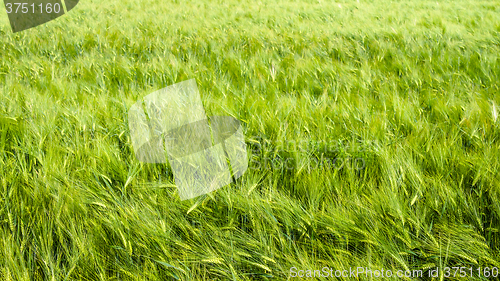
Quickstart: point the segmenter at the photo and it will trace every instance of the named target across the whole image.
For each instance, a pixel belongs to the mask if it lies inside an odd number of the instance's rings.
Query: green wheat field
[[[5,8],[0,11],[0,280],[300,280],[294,272],[327,268],[338,270],[361,267],[374,270],[423,271],[423,277],[328,277],[315,275],[308,280],[494,280],[500,266],[500,0],[411,1],[403,0],[236,1],[82,0],[74,10],[52,22],[18,33],[12,33]],[[235,183],[194,199],[181,202],[169,164],[143,164],[135,158],[128,125],[128,110],[137,100],[157,90],[194,77],[208,116],[227,115],[242,120],[250,167]],[[446,274],[445,267],[467,267],[467,277]],[[429,276],[438,267],[440,276]]]

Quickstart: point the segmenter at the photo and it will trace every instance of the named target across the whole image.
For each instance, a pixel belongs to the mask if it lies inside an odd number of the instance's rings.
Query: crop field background
[[[271,1],[167,1],[139,0],[106,1],[84,0],[67,15],[39,27],[12,34],[4,8],[0,14],[0,280],[280,280],[290,278],[290,268],[307,269],[362,267],[395,271],[457,266],[471,268],[500,267],[500,1]],[[128,109],[140,98],[159,89],[192,78],[196,79],[208,115],[229,115],[243,121],[249,158],[249,169],[237,182],[195,199],[180,201],[169,164],[144,164],[135,159],[128,127]],[[468,280],[493,280],[476,276]],[[395,277],[384,280],[406,280]]]

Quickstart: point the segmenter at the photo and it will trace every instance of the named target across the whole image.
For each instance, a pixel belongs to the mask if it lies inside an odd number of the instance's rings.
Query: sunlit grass
[[[196,3],[128,0],[102,2],[85,0],[64,17],[30,30],[12,35],[5,12],[0,14],[0,241],[0,276],[2,280],[234,280],[288,278],[291,267],[306,269],[365,267],[376,269],[428,269],[440,266],[500,267],[500,117],[500,1],[316,1],[312,3],[297,1],[238,2],[200,1]],[[127,122],[128,110],[136,100],[156,90],[195,77],[208,115],[231,115],[243,121],[250,159],[249,170],[237,183],[193,200],[180,201],[169,165],[139,163],[134,157]],[[344,166],[320,167],[318,159],[339,159]],[[365,165],[360,169],[345,159],[361,159]]]

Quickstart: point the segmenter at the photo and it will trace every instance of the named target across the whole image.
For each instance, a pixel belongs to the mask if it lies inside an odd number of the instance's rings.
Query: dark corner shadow
[[[63,3],[59,0],[26,0],[22,1],[16,0],[4,0],[5,7],[7,12],[12,30],[14,33],[29,29],[48,22],[64,15]],[[79,0],[65,0],[65,5],[68,12],[78,4]]]

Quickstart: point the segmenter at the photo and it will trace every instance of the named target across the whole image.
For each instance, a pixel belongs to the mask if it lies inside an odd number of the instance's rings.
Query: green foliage
[[[12,35],[5,14],[0,17],[0,246],[0,279],[9,280],[262,280],[288,278],[291,266],[303,269],[366,267],[376,269],[428,269],[440,266],[500,267],[500,91],[500,2],[463,0],[449,1],[280,1],[88,1],[82,2],[66,16],[33,29]],[[161,88],[191,78],[196,78],[208,115],[231,115],[243,121],[251,163],[248,172],[236,183],[199,198],[180,202],[169,165],[139,163],[134,156],[128,129],[128,108],[139,98]],[[331,167],[317,164],[324,159],[341,159],[342,165]],[[358,169],[357,163],[345,159],[362,159],[365,167]]]

